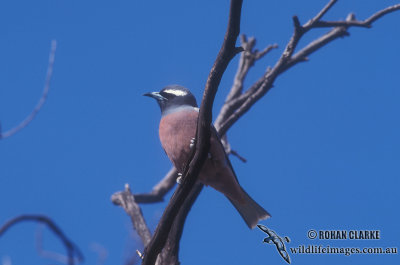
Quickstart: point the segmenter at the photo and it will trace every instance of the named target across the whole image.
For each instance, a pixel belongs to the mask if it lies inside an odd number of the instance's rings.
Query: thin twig
[[[315,22],[320,20],[329,10],[337,1],[338,0],[331,0],[316,16],[307,22],[304,26],[306,28],[311,27]]]
[[[244,163],[248,162],[247,161],[247,159],[246,159],[240,155],[237,151],[231,149],[229,153],[235,156]]]
[[[75,264],[75,256],[78,262],[83,262],[84,258],[80,250],[63,232],[51,219],[46,216],[42,215],[22,215],[12,219],[8,221],[2,226],[0,228],[0,237],[9,229],[13,226],[21,222],[28,221],[33,221],[45,224],[62,242],[67,250],[68,264],[73,265]]]
[[[1,125],[0,128],[0,139],[4,139],[9,137],[13,135],[24,128],[33,120],[44,104],[47,98],[48,93],[50,88],[50,84],[52,76],[53,71],[53,67],[55,59],[56,45],[56,40],[51,41],[51,48],[49,58],[47,71],[45,83],[41,98],[31,113],[19,124],[15,127],[3,133],[1,131]]]
[[[385,15],[395,11],[400,10],[400,4],[397,4],[386,8],[382,10],[377,12],[364,21],[367,24],[371,24],[377,20]]]
[[[160,202],[164,201],[164,196],[175,186],[177,177],[178,177],[177,172],[177,171],[174,167],[170,169],[170,170],[160,182],[155,185],[150,193],[142,193],[134,194],[134,196],[135,202],[140,203],[151,203]]]

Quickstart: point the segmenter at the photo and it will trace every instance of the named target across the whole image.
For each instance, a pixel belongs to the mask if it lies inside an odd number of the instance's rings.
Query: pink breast
[[[187,161],[190,150],[190,143],[191,139],[195,137],[197,122],[198,112],[191,110],[185,110],[172,113],[163,117],[161,120],[159,128],[159,136],[163,147],[168,156],[178,170],[178,171],[182,172]]]

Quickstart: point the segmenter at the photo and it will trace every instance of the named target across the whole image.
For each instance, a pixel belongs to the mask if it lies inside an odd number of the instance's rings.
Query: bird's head
[[[178,108],[189,107],[197,107],[197,103],[195,98],[193,94],[186,88],[182,86],[176,85],[170,85],[165,87],[159,92],[150,92],[143,95],[146,96],[156,99],[156,100],[160,107],[162,115],[163,115],[178,109]]]

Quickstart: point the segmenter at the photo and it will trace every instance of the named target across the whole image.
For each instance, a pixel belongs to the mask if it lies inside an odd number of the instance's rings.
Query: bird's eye
[[[170,93],[167,93],[163,91],[159,93],[160,95],[168,99],[170,99],[174,97],[175,97],[175,95]]]

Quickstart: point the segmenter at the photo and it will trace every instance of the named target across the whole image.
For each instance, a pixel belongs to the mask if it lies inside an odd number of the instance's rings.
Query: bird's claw
[[[182,173],[178,173],[178,178],[177,176],[176,182],[179,184],[181,184],[183,179]]]
[[[196,140],[197,139],[193,138],[190,140],[190,148],[193,148],[195,144]]]

